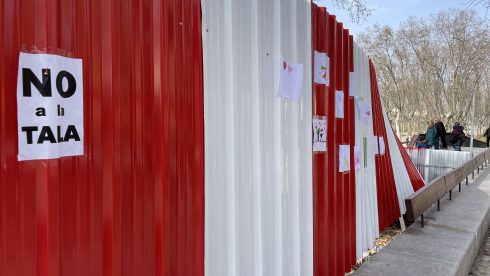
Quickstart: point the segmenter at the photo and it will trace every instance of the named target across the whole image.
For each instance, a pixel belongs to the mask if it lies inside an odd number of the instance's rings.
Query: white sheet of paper
[[[350,170],[350,145],[339,145],[339,172],[346,172]]]
[[[344,95],[343,91],[341,91],[337,90],[335,94],[335,114],[336,118],[344,118]]]
[[[355,72],[350,72],[349,75],[349,95],[355,97],[357,93],[356,88],[356,77],[354,73]]]
[[[49,54],[38,54],[20,53],[19,58],[17,85],[18,139],[18,160],[52,159],[67,156],[76,156],[84,154],[84,134],[83,83],[82,60]]]
[[[283,61],[281,65],[279,88],[278,89],[278,96],[289,99],[300,99],[302,90],[303,82],[303,64],[293,64]]]
[[[378,138],[377,136],[373,136],[372,139],[373,149],[373,153],[374,155],[379,154]]]
[[[316,152],[325,152],[326,150],[326,117],[324,116],[313,116],[313,151]]]
[[[381,135],[379,138],[379,151],[380,155],[386,154],[385,153],[385,146],[384,139]]]
[[[361,102],[360,105],[360,110],[362,121],[365,123],[370,123],[372,120],[372,113],[370,104],[366,102]]]
[[[356,171],[361,169],[361,153],[360,146],[356,145],[354,147],[354,159],[355,169]]]
[[[326,53],[315,51],[314,52],[314,83],[329,85],[329,73],[330,75],[329,59]]]

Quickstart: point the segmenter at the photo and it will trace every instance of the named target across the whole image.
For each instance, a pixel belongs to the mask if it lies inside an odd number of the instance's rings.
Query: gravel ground
[[[372,256],[374,255],[380,250],[396,238],[401,232],[400,226],[395,223],[389,227],[386,228],[384,232],[381,233],[379,238],[375,240],[374,247],[369,249],[366,253],[365,251],[362,259],[357,260],[357,263],[350,272],[349,272],[344,275],[349,275],[353,274],[355,270],[356,270],[366,261]],[[481,274],[484,275],[488,275],[486,274]],[[490,246],[489,249],[490,251]]]
[[[490,228],[487,232],[485,240],[484,240],[479,253],[469,274],[469,275],[484,276],[489,276],[490,274]]]

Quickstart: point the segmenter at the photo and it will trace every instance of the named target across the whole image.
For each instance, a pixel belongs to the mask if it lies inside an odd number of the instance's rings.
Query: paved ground
[[[470,272],[470,275],[483,276],[489,276],[490,274],[490,228],[486,236],[485,240],[483,243],[478,256],[476,259],[474,264]]]
[[[490,166],[483,170],[475,180],[470,179],[470,183],[467,187],[464,183],[460,194],[457,187],[453,191],[453,200],[449,201],[446,195],[441,202],[441,210],[437,211],[434,206],[423,215],[426,222],[425,227],[421,229],[419,220],[414,223],[396,239],[360,267],[353,275],[391,275],[395,276],[406,275],[456,275],[467,276],[471,269],[479,252],[480,247],[490,226]],[[490,243],[487,238],[485,245],[484,256],[476,262],[475,275],[489,275],[488,270],[490,266]]]

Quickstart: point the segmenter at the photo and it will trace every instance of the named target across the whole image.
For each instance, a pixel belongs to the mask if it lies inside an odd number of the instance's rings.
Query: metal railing
[[[459,184],[459,192],[461,192],[461,182],[466,180],[466,185],[468,185],[468,177],[471,173],[474,180],[474,171],[476,171],[479,175],[480,169],[487,165],[490,158],[490,148],[482,152],[478,153],[475,157],[451,170],[443,175],[437,177],[425,186],[413,194],[405,200],[407,211],[407,217],[408,221],[413,222],[420,216],[421,218],[421,227],[424,227],[424,220],[423,213],[436,203],[437,203],[437,210],[440,211],[440,199],[449,193],[449,200],[452,200],[452,190]]]

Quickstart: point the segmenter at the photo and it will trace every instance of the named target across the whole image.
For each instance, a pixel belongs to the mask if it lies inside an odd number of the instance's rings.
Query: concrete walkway
[[[485,168],[479,175],[475,172],[476,179],[471,181],[471,174],[468,187],[462,183],[462,192],[458,193],[458,186],[453,191],[452,201],[448,201],[448,195],[441,201],[441,211],[437,211],[435,205],[424,214],[425,224],[424,228],[420,228],[420,218],[396,239],[360,267],[354,274],[360,275],[468,275],[471,269],[490,224],[490,168]]]
[[[481,247],[480,252],[476,259],[474,264],[470,272],[470,275],[479,276],[486,276],[490,275],[490,228],[485,239]]]

